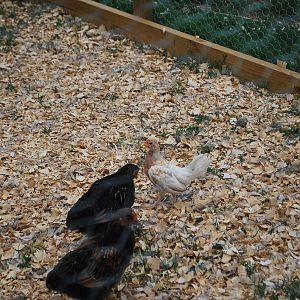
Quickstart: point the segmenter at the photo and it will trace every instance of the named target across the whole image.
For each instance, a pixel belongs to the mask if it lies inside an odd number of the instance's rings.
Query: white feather
[[[187,168],[192,171],[193,175],[194,179],[195,178],[201,177],[205,175],[210,162],[206,155],[202,154],[201,154],[197,156],[187,165],[186,169]]]
[[[206,171],[209,164],[208,158],[204,155],[200,155],[195,157],[191,163],[187,166],[182,168],[177,166],[173,163],[161,164],[152,166],[149,170],[149,177],[151,181],[155,184],[158,189],[167,193],[177,194],[185,191],[194,179],[204,175]]]

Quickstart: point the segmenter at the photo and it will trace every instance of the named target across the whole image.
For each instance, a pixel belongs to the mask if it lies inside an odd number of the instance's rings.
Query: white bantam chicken
[[[197,156],[185,167],[178,167],[175,162],[170,162],[165,159],[160,151],[159,143],[156,139],[151,137],[146,140],[144,144],[149,150],[146,156],[144,164],[144,171],[145,173],[158,190],[158,195],[157,200],[154,205],[161,200],[162,200],[165,194],[171,194],[174,201],[176,198],[176,194],[186,191],[193,180],[200,177],[204,176],[210,163],[206,155],[201,154]]]

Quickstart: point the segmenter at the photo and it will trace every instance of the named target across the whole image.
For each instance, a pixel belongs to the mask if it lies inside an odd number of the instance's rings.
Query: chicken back
[[[105,299],[110,292],[112,287],[120,280],[131,259],[134,249],[135,242],[134,233],[129,224],[135,223],[137,219],[135,213],[129,208],[127,214],[117,222],[110,226],[110,230],[102,234],[97,235],[84,241],[76,250],[72,251],[65,255],[47,276],[46,285],[48,289],[64,293],[73,298],[85,300],[94,300]]]
[[[167,161],[163,156],[160,151],[159,145],[157,140],[153,138],[150,138],[146,140],[145,144],[149,149],[145,159],[144,168],[145,173],[158,190],[159,194],[158,200],[162,199],[166,193],[168,193],[174,196],[179,193],[186,191],[193,180],[200,177],[204,176],[210,163],[206,155],[201,154],[195,157],[188,165],[184,167],[180,167],[176,165],[176,163]]]
[[[93,183],[89,190],[78,200],[68,213],[66,223],[68,229],[72,230],[76,230],[91,236],[98,233],[106,231],[108,224],[104,225],[106,223],[114,216],[113,212],[123,208],[128,208],[133,205],[135,197],[135,189],[133,180],[137,175],[139,168],[133,164],[127,164],[121,168],[115,173],[109,176],[107,176]],[[101,223],[101,227],[97,225]]]

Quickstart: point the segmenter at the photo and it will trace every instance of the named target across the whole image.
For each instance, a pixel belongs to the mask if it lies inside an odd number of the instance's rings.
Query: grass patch
[[[242,265],[244,266],[248,277],[251,277],[256,271],[256,265],[248,262],[243,262]]]
[[[16,88],[12,82],[10,78],[9,79],[7,83],[6,90],[10,93],[12,93],[16,91]]]
[[[50,134],[52,130],[51,126],[47,126],[43,127],[42,133],[46,135],[49,135]]]
[[[97,0],[97,2],[107,5],[126,12],[131,13],[133,12],[133,1],[127,0]]]
[[[200,115],[197,115],[193,118],[195,118],[195,122],[198,124],[204,123],[207,124],[211,122],[211,118],[209,116],[202,114],[198,114]]]
[[[220,178],[222,178],[222,172],[218,169],[214,167],[210,166],[207,168],[207,173],[212,175],[217,176]]]
[[[169,137],[170,134],[165,130],[160,131],[158,132],[159,136],[165,139]]]
[[[41,17],[45,12],[49,11],[55,7],[55,5],[54,4],[42,3],[38,4],[40,5],[34,5],[30,7],[30,10],[28,10],[29,15],[31,19],[37,19]]]
[[[199,126],[200,124],[207,125],[211,122],[211,118],[208,116],[203,114],[199,114],[194,117],[194,120],[195,122],[185,127],[179,127],[176,129],[175,138],[178,144],[178,142],[180,142],[182,136],[189,138],[198,134],[202,129],[203,128]]]
[[[289,138],[296,139],[294,138],[299,138],[300,140],[300,124],[291,125],[283,126],[282,124],[275,122],[271,124],[271,127],[275,130],[279,131],[280,132],[285,136]]]
[[[200,150],[200,152],[204,154],[205,153],[209,153],[213,151],[215,147],[214,146],[214,145],[210,143],[206,143],[204,146],[203,144]]]
[[[4,7],[0,6],[0,15],[1,15],[6,18],[16,18],[16,13],[14,8],[8,10],[7,11]]]
[[[179,257],[175,254],[175,255],[171,257],[169,261],[166,262],[161,264],[162,265],[161,268],[162,266],[162,271],[167,271],[171,269],[176,272],[179,266],[178,261],[180,261]]]
[[[153,10],[153,20],[158,23],[190,34],[230,48],[276,64],[277,60],[281,60],[287,62],[287,68],[300,72],[300,33],[298,21],[300,17],[300,13],[298,0],[268,0],[264,1],[242,0],[233,0],[229,1],[215,0],[202,1],[194,0],[187,1],[181,0],[160,0],[154,1]],[[133,9],[133,2],[129,0],[97,0],[102,3],[127,12],[132,13]],[[197,63],[192,62],[188,62],[189,67],[197,72],[198,68]],[[216,73],[212,72],[209,76],[215,76]]]
[[[38,103],[40,106],[41,107],[45,109],[50,108],[50,104],[47,105],[44,101],[45,95],[40,94],[38,93],[36,97],[36,99]]]
[[[22,260],[22,261],[18,266],[18,267],[23,268],[30,268],[31,266],[31,257],[33,254],[33,249],[31,247],[27,246],[26,246],[21,250],[19,251],[19,255]]]
[[[196,135],[200,132],[200,128],[197,124],[193,124],[183,128],[185,127],[179,127],[176,129],[175,138],[177,143],[180,142],[181,138],[183,136],[188,138]]]
[[[169,93],[172,95],[181,94],[179,93],[184,93],[186,89],[182,83],[181,81],[177,80],[176,81],[172,87],[170,88]]]
[[[10,51],[16,44],[16,40],[15,42],[16,37],[12,27],[7,26],[3,25],[4,26],[0,26],[0,50],[1,50],[6,53]]]
[[[56,20],[56,24],[55,24],[57,28],[59,28],[63,26],[63,22],[61,18],[59,18]]]
[[[15,121],[19,119],[20,118],[22,118],[22,115],[17,112],[19,111],[15,110],[10,114],[12,115],[10,115],[13,120]]]
[[[12,10],[12,12],[11,10],[7,16],[9,18],[16,18],[16,14],[15,10]]]
[[[176,57],[174,61],[174,67],[176,67],[182,69],[186,68],[193,72],[197,74],[201,72],[201,70],[200,65],[206,61],[201,61],[203,60],[187,57]]]
[[[105,97],[105,99],[113,102],[117,100],[119,97],[116,93],[108,93]]]
[[[299,125],[292,125],[294,126],[287,127],[282,129],[281,131],[285,136],[292,137],[296,137],[300,138],[300,129]]]
[[[285,296],[284,299],[294,300],[299,299],[300,299],[300,281],[298,277],[294,277],[289,279],[285,279],[284,281],[279,283],[275,283],[275,287],[274,289],[269,296],[268,299],[272,300],[276,300],[283,299],[283,295]]]
[[[298,277],[294,277],[296,278],[292,278],[289,282],[288,280],[283,286],[283,289],[287,297],[289,297],[290,300],[300,299],[300,281]]]
[[[289,1],[285,1],[280,5],[272,5],[274,1],[266,1],[262,2],[261,7],[249,0],[235,1],[219,1],[213,0],[205,2],[208,5],[201,5],[196,1],[183,2],[182,0],[172,1],[157,1],[154,6],[154,21],[173,28],[193,35],[197,35],[205,39],[241,52],[275,63],[279,59],[287,62],[289,68],[298,71],[300,70],[300,59],[298,55],[300,48],[299,44],[300,38],[300,34],[295,20],[300,17],[296,9],[293,9],[293,13],[289,14],[283,7],[292,7]]]
[[[265,295],[266,290],[266,286],[265,283],[260,283],[256,285],[255,288],[255,295],[258,296],[259,299],[263,299]]]
[[[298,106],[293,106],[289,109],[291,110],[288,110],[288,113],[298,116],[300,116],[300,107]]]

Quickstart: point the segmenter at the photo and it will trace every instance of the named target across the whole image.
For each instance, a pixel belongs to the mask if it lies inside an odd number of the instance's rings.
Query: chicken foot
[[[163,200],[165,197],[166,193],[162,192],[158,192],[158,193],[155,199],[156,200],[153,204],[148,207],[153,208],[160,202],[163,202]],[[170,203],[167,203],[168,205],[173,204],[176,200],[176,194],[171,194],[170,196],[171,200],[170,198]]]
[[[155,198],[155,202],[147,207],[151,208],[154,208],[158,203],[162,201],[165,196],[165,193],[163,192],[158,192],[157,196]]]

